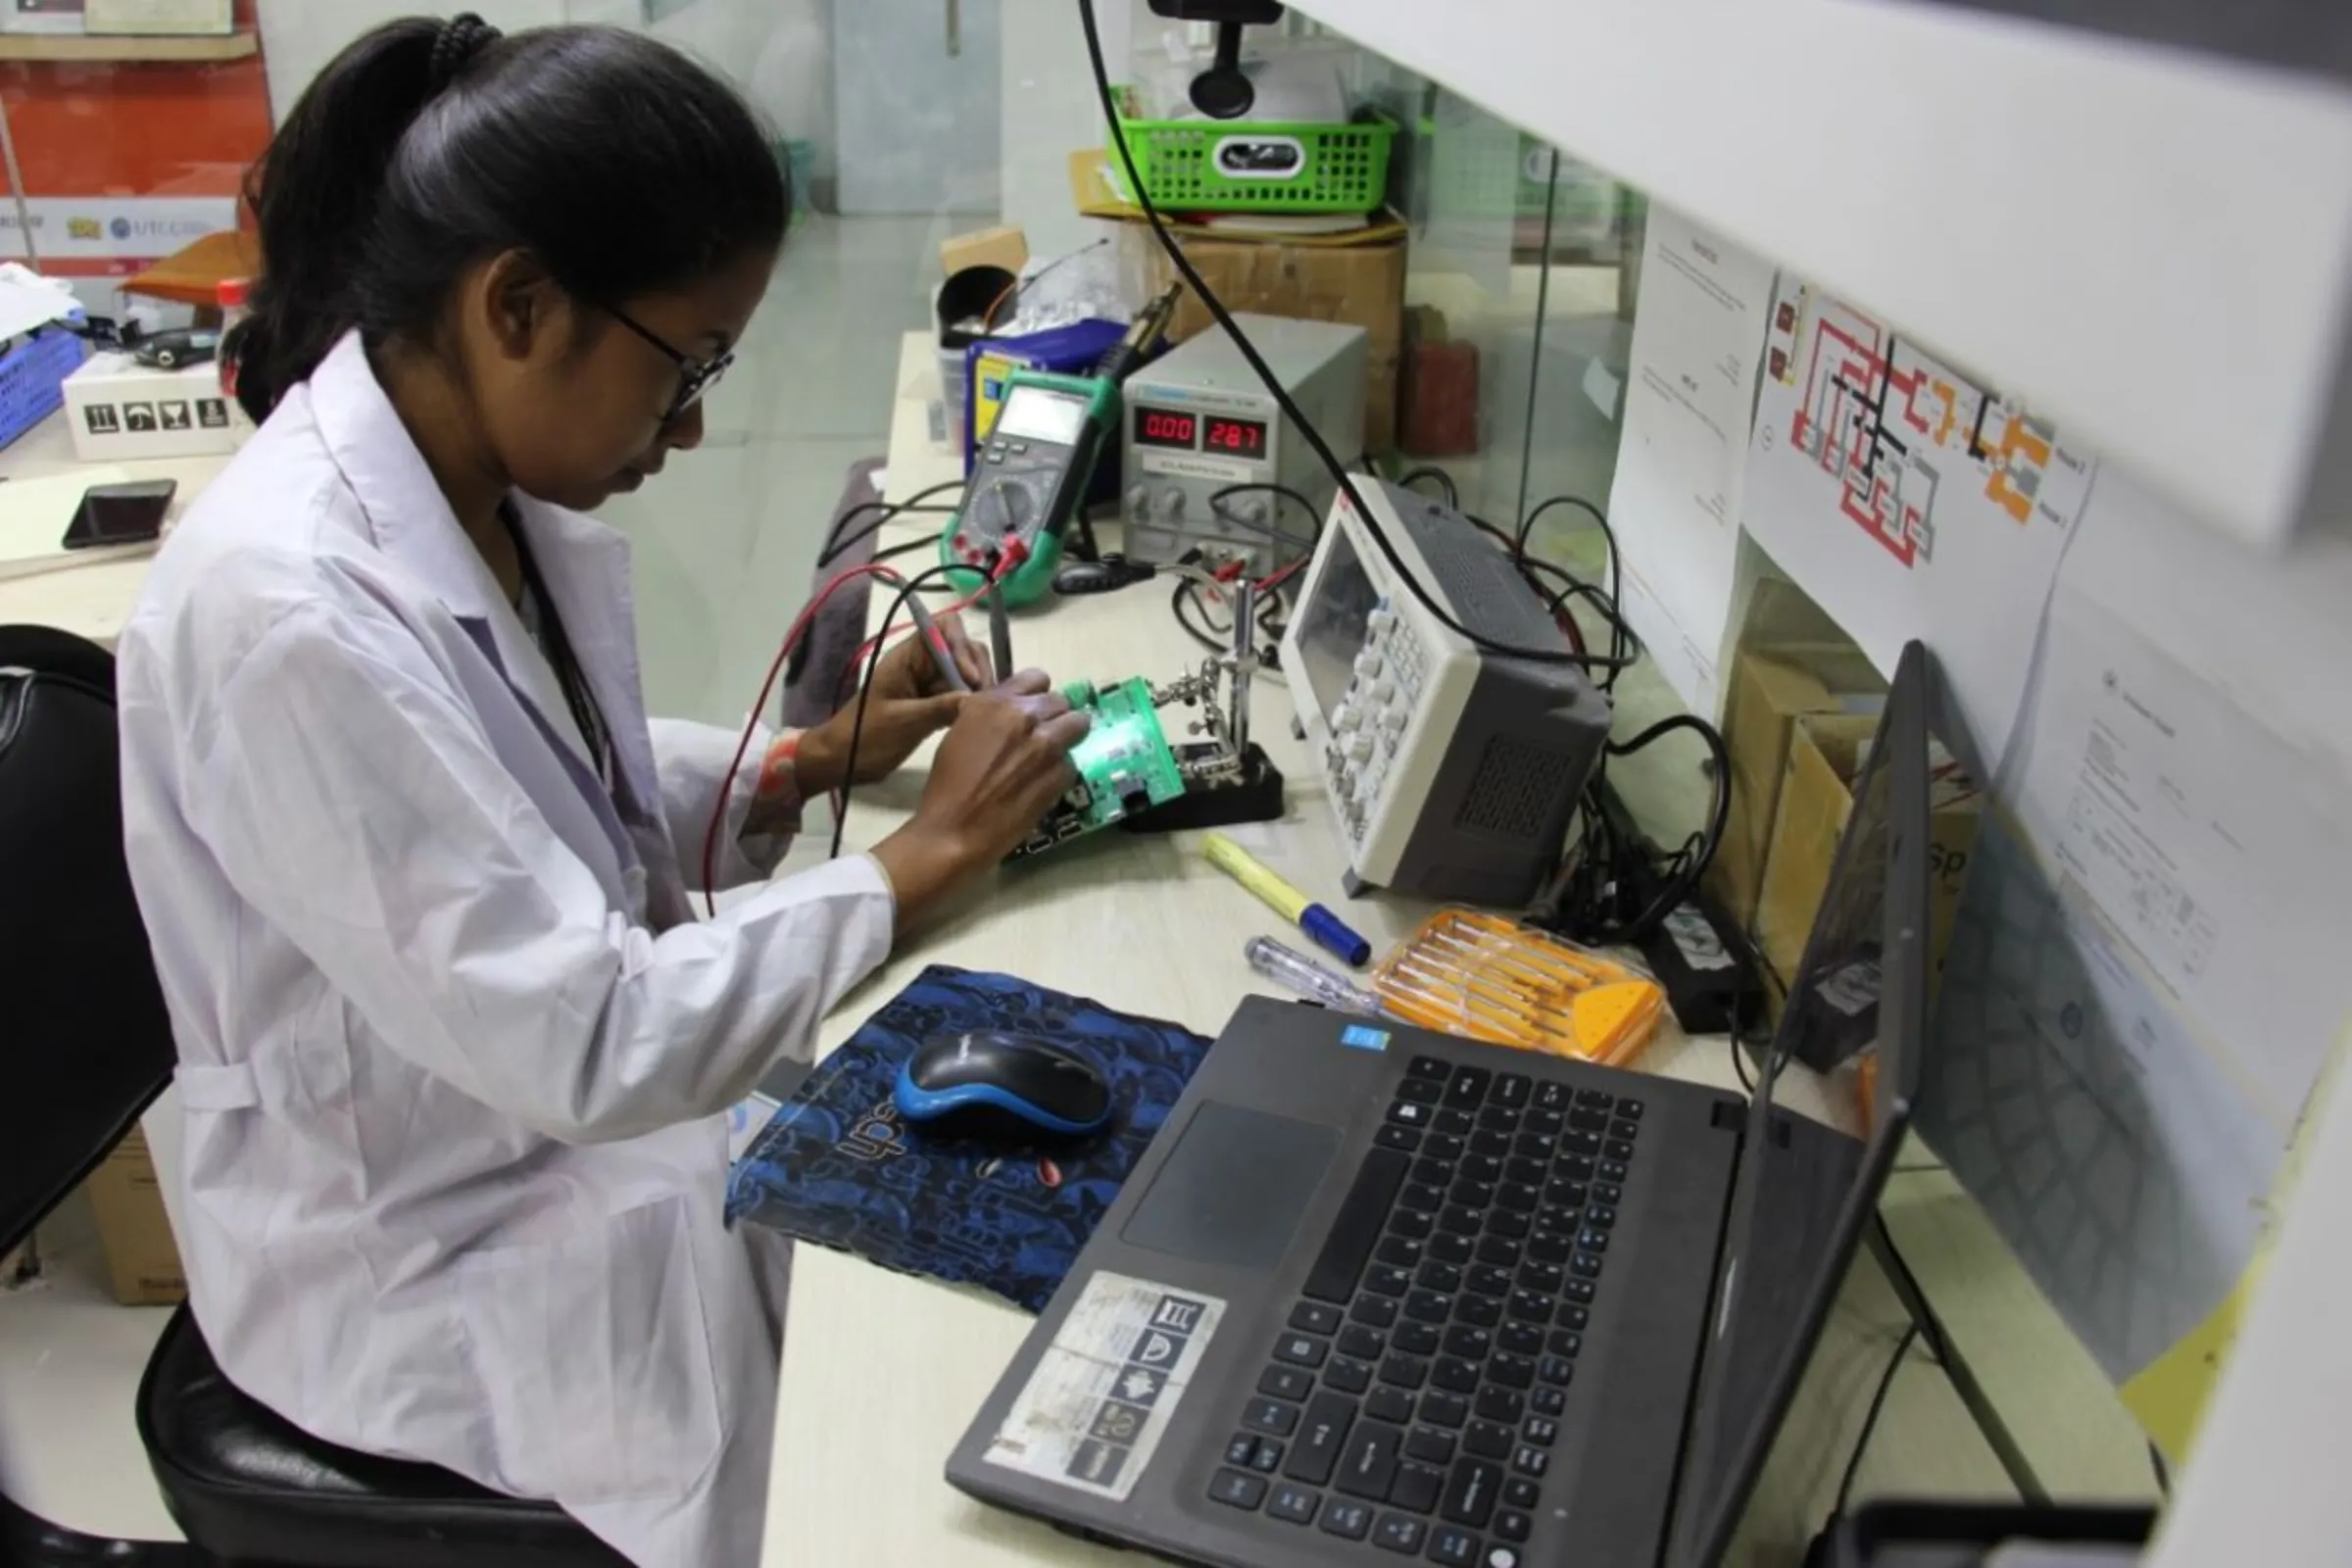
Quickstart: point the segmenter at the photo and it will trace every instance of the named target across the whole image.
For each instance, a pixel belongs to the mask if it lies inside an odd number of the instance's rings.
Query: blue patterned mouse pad
[[[727,1213],[904,1271],[983,1287],[1034,1312],[1046,1305],[1206,1053],[1211,1042],[1174,1024],[1133,1017],[1004,975],[930,966],[818,1066],[745,1152],[730,1180]],[[1110,1131],[1080,1144],[1016,1151],[1003,1145],[930,1140],[903,1125],[892,1099],[899,1067],[932,1034],[983,1028],[1039,1036],[1090,1058],[1104,1072],[1116,1106]]]

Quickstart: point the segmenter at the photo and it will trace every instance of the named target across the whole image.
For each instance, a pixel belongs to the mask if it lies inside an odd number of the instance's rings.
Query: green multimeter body
[[[1002,581],[1007,607],[1020,607],[1044,597],[1051,589],[1069,523],[1083,506],[1096,464],[1119,428],[1122,402],[1118,386],[1109,379],[1021,368],[1010,371],[996,420],[975,453],[973,466],[956,513],[940,535],[940,559],[959,592],[969,593],[985,585],[989,566],[1012,538],[1027,546],[1028,557]]]

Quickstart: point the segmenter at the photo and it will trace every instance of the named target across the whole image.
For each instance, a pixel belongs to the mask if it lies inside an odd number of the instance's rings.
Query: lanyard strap
[[[611,790],[616,771],[608,728],[595,698],[579,666],[552,595],[548,592],[523,530],[512,506],[501,506],[501,516],[515,546],[525,591],[524,621],[553,669],[602,783]]]

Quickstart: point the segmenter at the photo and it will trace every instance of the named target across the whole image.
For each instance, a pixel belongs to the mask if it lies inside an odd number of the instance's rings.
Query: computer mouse
[[[923,1134],[946,1138],[976,1138],[1011,1144],[1088,1137],[1102,1130],[1111,1119],[1112,1100],[1106,1078],[1091,1061],[1046,1040],[996,1030],[945,1032],[926,1039],[902,1067],[893,1098],[906,1124]]]

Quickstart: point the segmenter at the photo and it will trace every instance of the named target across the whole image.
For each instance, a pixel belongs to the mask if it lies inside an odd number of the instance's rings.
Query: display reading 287
[[[1206,448],[1211,451],[1255,457],[1265,453],[1268,425],[1262,421],[1210,416],[1206,421]]]

